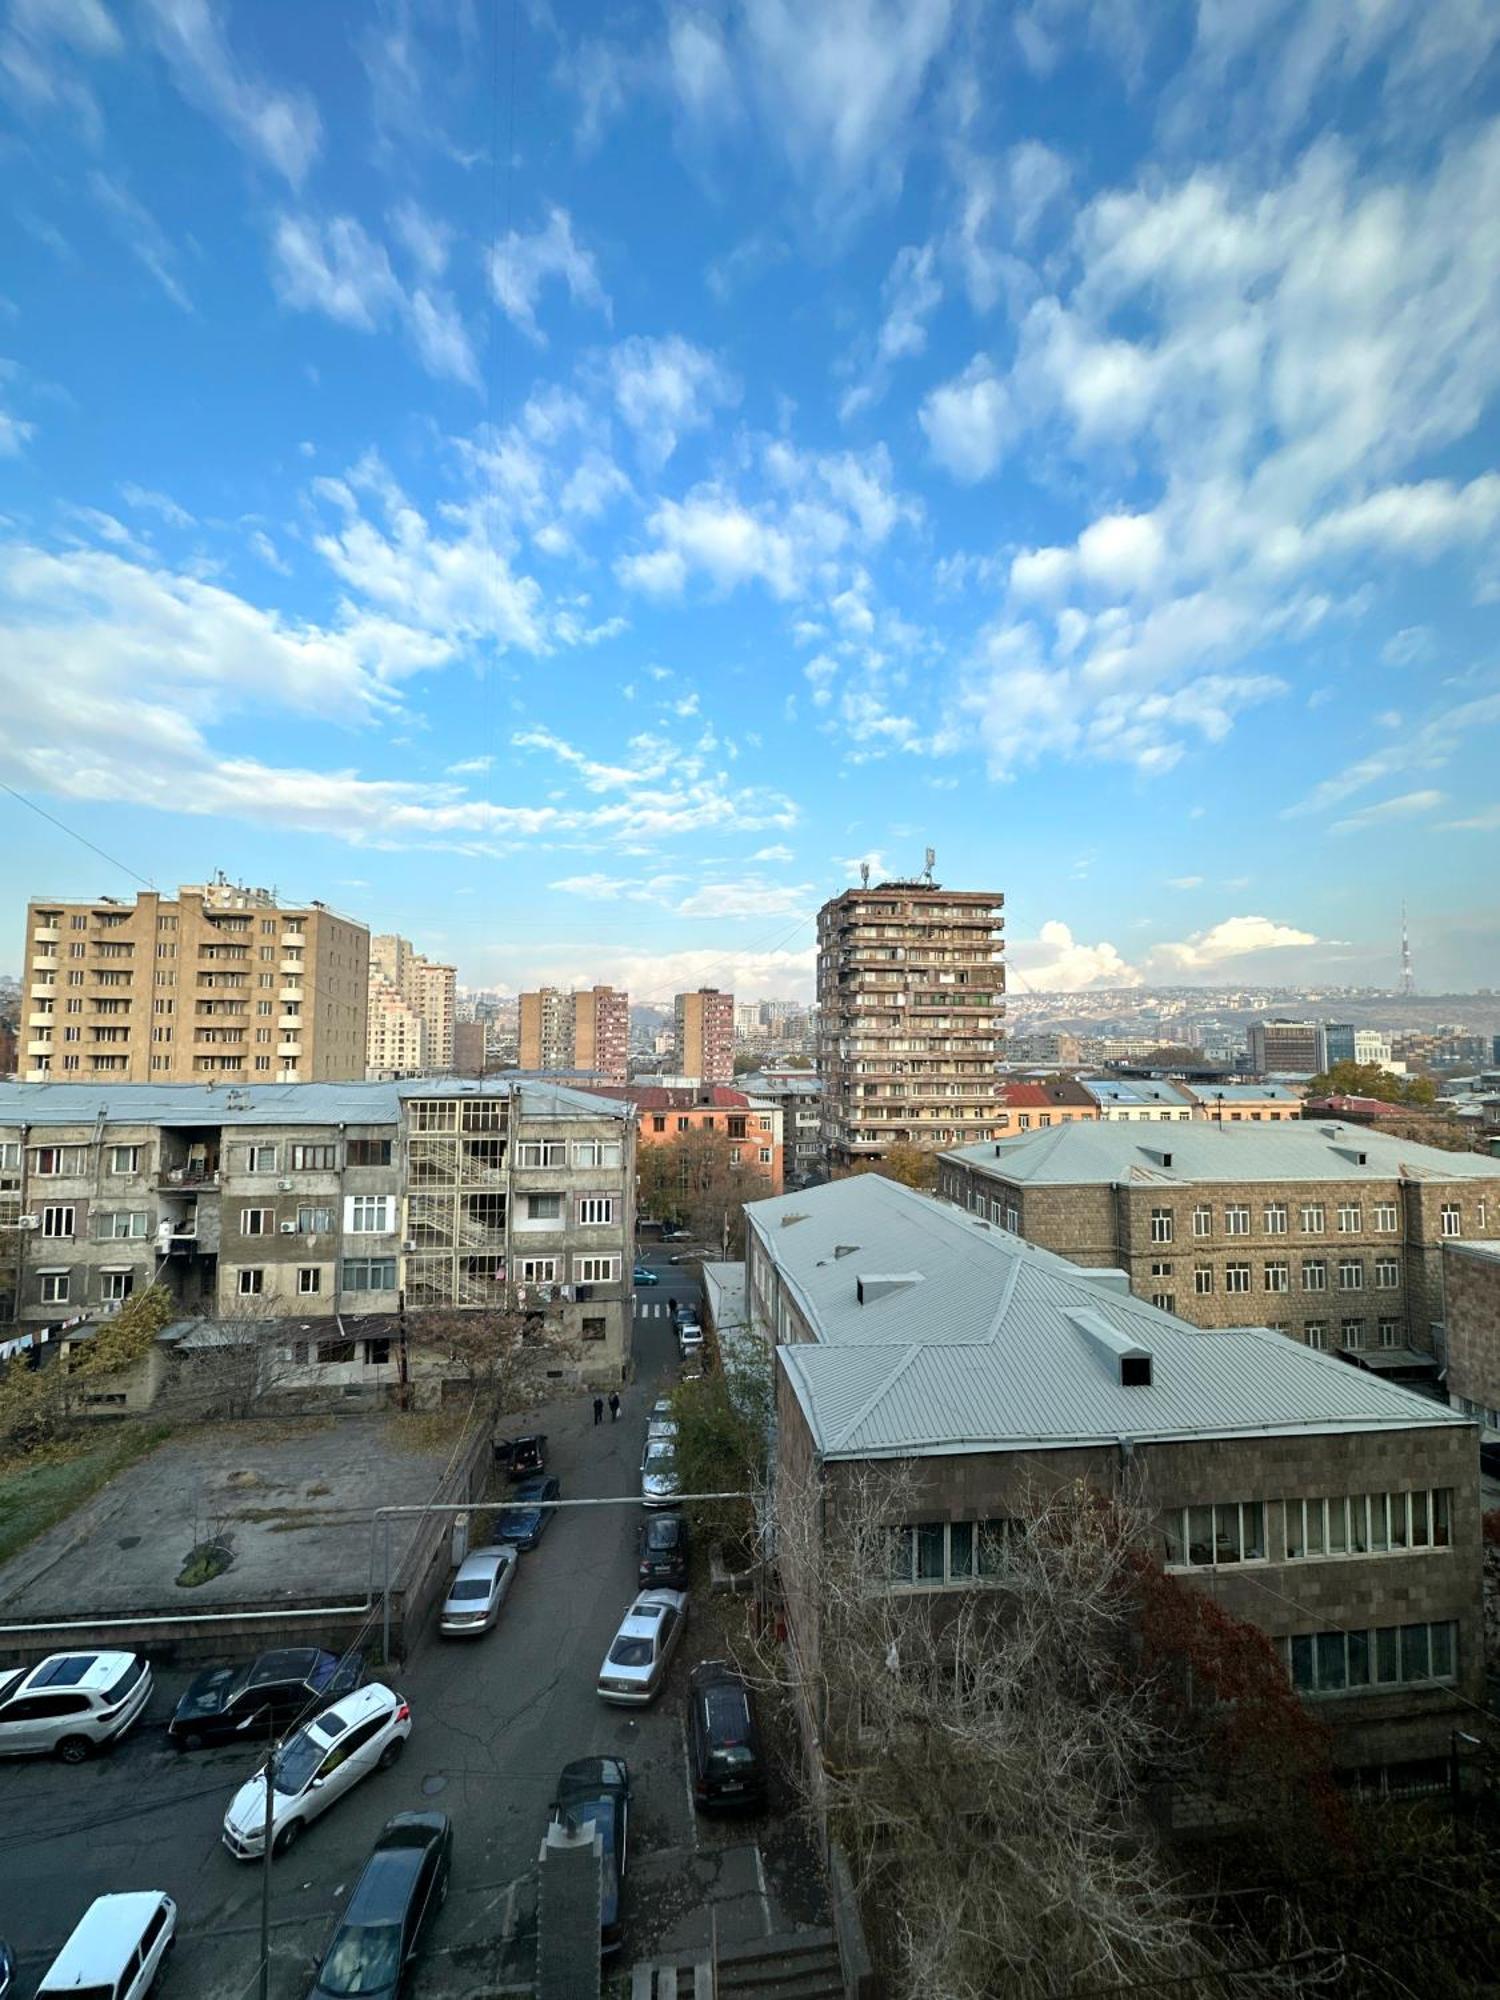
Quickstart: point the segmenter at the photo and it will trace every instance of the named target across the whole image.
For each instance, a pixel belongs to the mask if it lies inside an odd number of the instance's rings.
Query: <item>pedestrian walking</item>
[[[612,1422],[617,1421],[621,1405],[619,1394],[612,1390],[608,1400],[610,1409]]]
[[[593,1415],[595,1427],[601,1424],[604,1406],[603,1396],[596,1395],[593,1400]]]

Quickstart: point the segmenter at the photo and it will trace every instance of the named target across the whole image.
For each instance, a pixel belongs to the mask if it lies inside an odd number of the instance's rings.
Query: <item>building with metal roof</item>
[[[1191,1119],[1195,1107],[1186,1092],[1164,1079],[1122,1077],[1082,1077],[1076,1080],[1098,1108],[1099,1120],[1113,1122],[1169,1122]]]
[[[599,1096],[564,1084],[548,1074],[516,1071],[479,1079],[448,1076],[402,1080],[294,1083],[254,1082],[241,1085],[45,1083],[0,1082],[0,1128],[106,1123],[150,1126],[361,1125],[399,1124],[403,1103],[418,1098],[508,1098],[523,1089],[534,1115],[594,1117],[627,1114],[621,1105],[602,1112]]]

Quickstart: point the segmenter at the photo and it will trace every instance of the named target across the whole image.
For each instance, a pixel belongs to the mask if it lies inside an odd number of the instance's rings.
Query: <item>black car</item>
[[[529,1479],[518,1486],[510,1504],[496,1516],[492,1540],[510,1543],[522,1551],[533,1549],[552,1520],[555,1508],[542,1504],[560,1498],[560,1482],[554,1477]]]
[[[727,1661],[709,1660],[695,1668],[689,1681],[689,1740],[694,1804],[701,1810],[717,1805],[762,1808],[767,1794],[765,1761],[750,1691],[742,1676]]]
[[[351,1895],[307,2000],[346,2000],[346,1996],[360,1996],[360,2000],[399,2000],[426,1930],[446,1900],[451,1865],[452,1829],[448,1816],[438,1812],[406,1812],[393,1817],[384,1827]]]
[[[310,1709],[320,1709],[361,1685],[364,1664],[357,1654],[343,1657],[312,1647],[265,1652],[247,1666],[210,1668],[196,1677],[178,1703],[166,1733],[179,1751],[192,1751],[215,1743],[246,1739],[261,1742]]]
[[[685,1590],[688,1586],[689,1531],[685,1517],[675,1511],[652,1514],[641,1526],[639,1541],[638,1581],[642,1587],[659,1586]]]
[[[547,1438],[545,1434],[533,1434],[501,1442],[495,1442],[494,1453],[496,1462],[505,1466],[507,1478],[512,1481],[521,1481],[545,1474],[547,1459]]]
[[[623,1759],[605,1756],[571,1761],[561,1772],[549,1816],[575,1831],[590,1823],[599,1834],[602,1851],[603,1877],[601,1892],[601,1951],[607,1953],[619,1948],[622,1940],[621,1898],[623,1881],[628,1865],[628,1832],[630,1785],[628,1767]]]

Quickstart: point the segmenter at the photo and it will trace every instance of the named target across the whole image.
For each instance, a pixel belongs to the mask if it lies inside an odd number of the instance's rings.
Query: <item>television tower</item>
[[[1408,931],[1406,905],[1403,898],[1401,914],[1401,931],[1400,954],[1401,971],[1400,980],[1400,991],[1403,997],[1411,997],[1414,992],[1414,981]]]

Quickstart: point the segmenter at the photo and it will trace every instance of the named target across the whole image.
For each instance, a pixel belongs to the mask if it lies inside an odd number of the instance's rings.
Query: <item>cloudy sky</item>
[[[0,969],[18,965],[24,897],[200,880],[215,867],[404,931],[477,983],[615,977],[644,999],[704,980],[752,994],[808,991],[813,909],[859,868],[916,871],[930,842],[945,882],[1007,892],[1012,959],[1032,986],[1128,979],[1390,981],[1403,894],[1424,985],[1499,983],[1500,479],[1500,11],[1491,0],[1027,0],[743,0],[591,9],[586,0],[0,0],[0,600],[0,782],[0,902]]]

